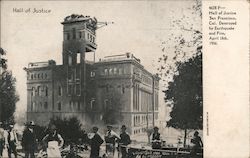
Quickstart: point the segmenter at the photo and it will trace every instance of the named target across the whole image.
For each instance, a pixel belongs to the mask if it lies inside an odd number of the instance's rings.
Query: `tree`
[[[14,117],[13,115],[15,111],[16,106],[16,102],[19,100],[19,96],[16,93],[16,80],[13,76],[11,71],[7,70],[7,59],[1,57],[7,53],[1,48],[0,49],[0,91],[0,121],[3,121],[10,122],[14,123]]]
[[[201,0],[195,0],[191,7],[185,8],[183,13],[178,17],[173,13],[172,21],[170,31],[173,31],[168,39],[162,41],[161,45],[163,54],[158,61],[159,65],[158,70],[163,82],[164,82],[165,88],[164,92],[165,94],[165,102],[173,109],[170,113],[171,120],[167,121],[167,125],[175,128],[180,129],[185,131],[184,140],[184,147],[186,144],[187,129],[202,129],[202,112],[203,108],[202,101],[202,38],[201,25],[202,23]]]
[[[52,124],[56,126],[58,133],[62,135],[63,139],[64,139],[66,144],[69,143],[78,143],[79,137],[80,139],[83,135],[82,125],[80,121],[75,117],[69,118],[68,119],[66,118],[62,119],[58,117],[54,118],[53,117],[50,121],[50,125],[52,125]]]
[[[167,126],[173,127],[177,129],[181,129],[185,131],[184,140],[184,147],[186,144],[187,129],[202,129],[203,111],[202,85],[202,53],[192,58],[185,62],[179,64],[177,68],[179,73],[173,76],[173,81],[169,83],[168,90],[164,91],[165,93],[165,101],[172,102],[172,110],[170,113],[171,119],[167,122]]]
[[[201,25],[202,23],[201,0],[195,0],[191,7],[185,8],[186,13],[182,13],[181,17],[176,17],[174,12],[171,18],[172,20],[169,31],[170,35],[168,39],[163,39],[161,43],[161,48],[163,53],[162,57],[159,57],[158,63],[159,67],[157,69],[159,74],[163,81],[166,89],[168,85],[168,82],[172,80],[174,75],[177,73],[177,66],[180,62],[184,62],[184,61],[197,55],[197,49],[202,48],[202,34],[201,29],[202,29]]]

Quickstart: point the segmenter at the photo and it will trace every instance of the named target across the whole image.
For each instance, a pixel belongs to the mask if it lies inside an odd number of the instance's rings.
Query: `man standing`
[[[96,132],[98,132],[98,128],[97,127],[93,127],[93,129],[92,129],[94,134],[93,135],[91,139],[90,137],[90,145],[91,149],[90,158],[97,158],[99,157],[100,147],[103,142],[104,142],[100,135]]]
[[[37,144],[36,140],[36,136],[34,132],[34,127],[35,125],[33,121],[29,122],[31,123],[28,123],[26,128],[23,133],[22,144],[22,146],[25,152],[25,158],[35,158],[35,155],[34,155]]]
[[[47,148],[47,157],[50,158],[60,158],[61,156],[60,148],[62,148],[64,143],[64,139],[62,137],[57,131],[57,129],[55,125],[51,124],[49,127],[49,132],[42,140],[45,145]]]
[[[2,155],[5,143],[4,130],[2,126],[2,122],[0,122],[0,158],[3,156],[4,155]]]
[[[109,155],[111,152],[112,156],[114,156],[115,150],[115,143],[117,139],[119,140],[120,138],[121,137],[112,130],[112,126],[110,125],[108,125],[107,128],[108,129],[106,135],[105,134],[106,149],[106,153]]]
[[[190,153],[191,156],[196,156],[199,151],[201,148],[202,146],[203,148],[203,144],[200,135],[199,137],[199,132],[197,131],[195,131],[193,139],[191,139],[191,143],[195,144],[194,145]]]
[[[154,130],[152,134],[152,149],[160,149],[161,147],[161,140],[160,136],[159,129],[158,127],[154,127]]]
[[[127,126],[123,125],[122,124],[120,137],[119,144],[121,150],[122,156],[122,158],[126,158],[128,157],[126,147],[128,145],[132,142],[131,141],[130,137],[126,131],[126,127]]]
[[[17,153],[16,148],[18,141],[16,133],[14,129],[13,130],[14,125],[9,125],[8,131],[7,131],[8,133],[6,145],[8,150],[8,157],[11,158],[11,155],[12,151],[15,156],[15,158],[17,158]]]

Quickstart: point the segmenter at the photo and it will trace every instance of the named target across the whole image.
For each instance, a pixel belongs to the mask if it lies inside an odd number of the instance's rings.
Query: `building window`
[[[113,71],[110,67],[109,71],[109,75],[112,75],[113,73]]]
[[[82,31],[82,39],[85,39],[85,31]]]
[[[92,98],[90,104],[91,109],[94,109],[95,107],[95,100],[96,99]]]
[[[117,72],[117,68],[114,68],[114,73],[116,76]]]
[[[45,86],[45,96],[48,96],[48,88],[49,87]]]
[[[91,77],[95,77],[95,72],[93,71],[92,70],[90,75]]]
[[[72,93],[72,85],[70,83],[68,86],[68,95],[71,95]]]
[[[66,35],[66,39],[69,40],[70,40],[70,34],[68,32]]]
[[[124,94],[125,92],[125,88],[123,84],[121,88],[121,93]]]
[[[35,89],[36,88],[32,87],[31,96],[34,96],[35,94]]]
[[[58,102],[58,111],[61,111],[61,102]]]
[[[80,104],[81,106],[80,101],[76,102],[78,103],[78,110],[82,109],[81,108]]]
[[[31,107],[31,111],[35,111],[35,102],[32,102]]]
[[[76,29],[74,27],[72,30],[72,38],[75,39],[76,39]]]
[[[58,96],[62,96],[62,87],[60,85],[58,88]]]
[[[37,95],[40,96],[41,87],[39,85],[37,88]]]
[[[77,53],[77,63],[80,63],[81,61],[81,53]]]
[[[71,67],[72,63],[72,56],[70,54],[68,57],[68,63]]]
[[[45,72],[44,76],[45,80],[47,78],[47,74]]]
[[[43,107],[43,105],[41,101],[39,104],[39,110],[42,111]]]
[[[123,69],[121,68],[119,68],[119,74],[123,74]]]
[[[72,112],[73,109],[73,101],[70,101],[69,103],[69,107]]]
[[[77,65],[76,70],[76,79],[79,80],[80,80],[81,71],[79,70],[81,70],[79,65],[78,67]]]
[[[108,69],[104,69],[104,75],[108,75]]]
[[[48,108],[48,102],[44,102],[44,109],[47,110]]]
[[[76,84],[76,95],[80,96],[81,95],[81,91],[80,84]]]
[[[40,74],[37,75],[38,79],[40,78]]]
[[[41,73],[41,79],[43,79],[43,73]]]
[[[108,99],[105,99],[104,102],[104,109],[105,111],[108,107]]]
[[[31,74],[31,79],[33,79],[33,74]]]
[[[82,36],[82,32],[79,32],[79,37],[81,40]]]

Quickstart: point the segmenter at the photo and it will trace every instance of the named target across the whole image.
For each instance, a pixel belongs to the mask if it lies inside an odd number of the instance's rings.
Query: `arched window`
[[[109,75],[112,75],[113,73],[113,71],[111,67],[109,70]]]

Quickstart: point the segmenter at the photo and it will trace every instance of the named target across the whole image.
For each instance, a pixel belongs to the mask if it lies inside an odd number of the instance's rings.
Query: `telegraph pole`
[[[155,124],[155,113],[154,115],[155,108],[154,110],[155,106],[154,103],[155,105],[155,79],[153,75],[152,80],[152,110],[153,114],[152,115],[153,120],[152,124],[154,128]]]

